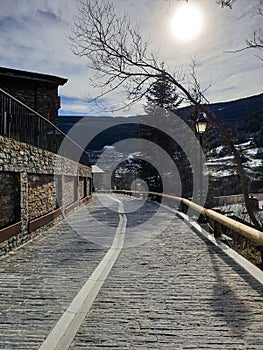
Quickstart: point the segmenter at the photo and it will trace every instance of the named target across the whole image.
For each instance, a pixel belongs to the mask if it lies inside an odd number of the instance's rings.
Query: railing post
[[[217,238],[221,238],[222,232],[222,228],[220,223],[214,220],[213,219],[213,223],[214,237]],[[218,208],[212,208],[212,210],[218,213],[221,213],[221,208],[217,207]]]
[[[263,270],[263,248],[261,245],[260,249],[261,261],[261,267]]]
[[[4,115],[3,128],[3,136],[7,137],[7,113],[8,112],[4,111]]]
[[[188,206],[184,203],[181,201],[179,205],[179,211],[180,211],[185,214],[187,213]]]

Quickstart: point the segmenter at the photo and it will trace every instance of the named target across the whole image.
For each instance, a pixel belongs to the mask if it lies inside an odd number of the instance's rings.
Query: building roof
[[[69,80],[67,79],[56,76],[39,73],[32,72],[14,69],[4,67],[0,67],[0,78],[23,79],[23,80],[34,81],[41,83],[46,83],[58,85],[63,85]]]
[[[101,173],[99,174],[105,173],[103,170],[96,165],[92,165],[92,173],[94,174],[97,173],[95,174]]]

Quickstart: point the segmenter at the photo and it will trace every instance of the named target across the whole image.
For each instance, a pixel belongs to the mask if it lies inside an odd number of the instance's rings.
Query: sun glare
[[[172,19],[171,24],[171,28],[174,35],[178,40],[185,41],[189,41],[194,39],[198,36],[201,31],[203,23],[203,19],[200,10],[196,7],[188,3],[183,5],[182,5],[176,10],[175,14]]]

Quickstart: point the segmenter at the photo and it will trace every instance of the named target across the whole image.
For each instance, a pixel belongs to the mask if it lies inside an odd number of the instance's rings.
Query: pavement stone
[[[99,247],[85,239],[72,229],[64,219],[61,223],[0,259],[0,349],[33,350],[39,347],[82,286],[92,273],[108,249]],[[86,205],[68,216],[81,224]],[[96,225],[91,223],[90,227],[85,226],[85,230],[96,230]],[[87,204],[92,210],[96,210],[96,202]]]
[[[252,277],[216,246],[192,230],[187,224],[177,217],[169,220],[165,207],[161,209],[161,214],[147,226],[143,226],[158,210],[158,204],[147,202],[140,209],[127,213],[127,242],[94,303],[92,309],[81,326],[71,346],[70,350],[99,349],[216,349],[263,350],[263,286]],[[70,214],[70,224],[65,220],[38,237],[0,259],[0,350],[15,349],[21,350],[38,349],[41,344],[104,256],[118,225],[119,216],[117,210],[119,204],[106,195],[97,196],[89,203]],[[138,200],[118,195],[117,199],[122,200],[126,209],[130,204],[138,205]],[[157,222],[161,218],[165,223],[163,232],[159,232]],[[103,199],[103,206],[98,199]],[[140,245],[134,244],[139,239]],[[102,247],[97,243],[104,243]]]
[[[220,349],[248,349],[263,350],[263,286],[240,267],[220,249],[190,229],[188,225],[176,216],[167,228],[146,243],[137,247],[126,248],[121,253],[110,274],[93,305],[92,310],[80,328],[71,346],[70,350],[99,349]],[[153,204],[147,203],[148,209],[153,210]],[[133,217],[128,215],[128,226]]]

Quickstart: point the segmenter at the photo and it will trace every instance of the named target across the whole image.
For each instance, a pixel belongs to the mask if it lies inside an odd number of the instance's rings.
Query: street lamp
[[[204,112],[200,112],[196,120],[195,125],[196,131],[199,136],[200,142],[200,170],[199,174],[200,182],[199,187],[200,185],[200,205],[204,205],[203,200],[204,202],[203,189],[203,161],[202,157],[203,139],[203,134],[205,133],[207,126],[207,122],[206,115]]]
[[[200,135],[201,138],[202,134],[206,131],[207,124],[207,120],[205,116],[206,116],[205,113],[201,112],[203,113],[199,113],[198,117],[195,123],[196,132]]]

